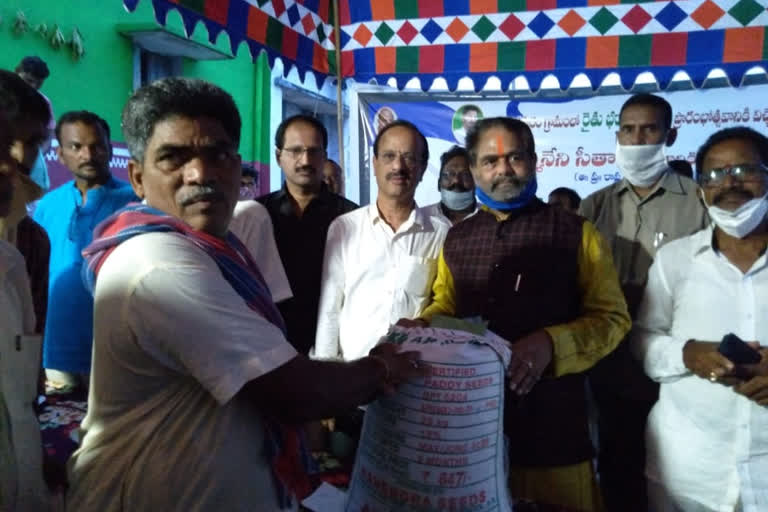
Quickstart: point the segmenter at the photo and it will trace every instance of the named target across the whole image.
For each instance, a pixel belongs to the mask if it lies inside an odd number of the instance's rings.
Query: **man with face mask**
[[[648,270],[659,247],[672,240],[694,233],[707,225],[706,212],[696,192],[698,187],[694,181],[670,170],[664,148],[674,143],[677,133],[672,126],[672,108],[666,100],[650,94],[636,94],[625,102],[620,111],[619,129],[616,133],[616,161],[623,179],[594,193],[581,202],[579,213],[594,223],[609,243],[630,313],[634,319],[646,282]],[[658,395],[658,387],[644,375],[640,366],[631,356],[625,342],[616,351],[604,360],[590,373],[590,383],[599,411],[599,465],[600,481],[607,509],[621,511],[636,510],[645,512],[644,447],[644,433],[646,417]]]
[[[650,511],[768,511],[768,351],[764,350],[768,342],[768,269],[766,251],[768,244],[768,138],[748,127],[727,128],[712,135],[699,150],[695,161],[703,196],[714,226],[661,248],[650,270],[644,298],[639,310],[632,345],[642,359],[646,373],[661,385],[661,394],[648,419],[646,475],[649,481]],[[747,364],[728,351],[719,352],[720,340],[732,332],[760,352],[753,352],[756,364]]]
[[[43,97],[16,74],[5,70],[0,70],[0,108],[4,113],[11,131],[10,155],[15,163],[12,173],[12,181],[14,190],[10,207],[6,215],[0,215],[0,238],[14,245],[24,257],[31,287],[36,319],[36,333],[42,333],[45,324],[48,292],[48,269],[50,253],[50,242],[43,228],[27,216],[27,204],[41,198],[43,191],[29,176],[40,148],[47,138],[47,128],[50,118],[50,111]]]
[[[581,217],[542,202],[536,196],[536,156],[532,131],[524,122],[510,118],[489,118],[479,121],[466,139],[478,199],[483,205],[477,213],[450,228],[439,261],[432,302],[416,320],[400,320],[401,326],[424,325],[435,315],[482,319],[494,331],[512,344],[513,357],[508,372],[510,390],[505,399],[505,432],[509,440],[510,492],[515,498],[582,511],[600,510],[600,498],[591,463],[593,451],[588,433],[584,373],[614,348],[629,330],[630,321],[607,244],[592,224]]]
[[[442,218],[451,225],[456,223],[473,214],[477,211],[474,180],[469,169],[469,156],[466,150],[459,146],[454,146],[440,157],[441,165],[438,188],[441,194],[441,201],[427,207],[430,214]]]

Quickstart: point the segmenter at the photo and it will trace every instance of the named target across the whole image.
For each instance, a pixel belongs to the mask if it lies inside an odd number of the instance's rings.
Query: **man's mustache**
[[[305,166],[297,167],[295,172],[305,172],[315,174],[318,172],[317,169],[312,166],[308,165]]]
[[[96,162],[94,161],[89,161],[79,165],[79,169],[87,168],[88,167],[97,169],[102,170],[104,167],[104,165]]]
[[[215,201],[224,199],[224,195],[212,186],[203,185],[187,188],[180,199],[180,204],[184,207],[199,201]]]
[[[457,192],[467,192],[473,189],[464,187],[461,183],[454,183],[446,187],[443,187],[447,190]]]
[[[500,186],[506,184],[512,184],[519,188],[523,186],[527,183],[527,179],[521,179],[515,176],[510,176],[501,176],[493,180],[491,186],[491,190],[493,191]]]
[[[740,188],[731,188],[722,191],[715,195],[712,203],[716,205],[729,199],[739,199],[747,201],[755,198],[754,194],[747,190]]]
[[[389,173],[385,175],[386,180],[397,179],[409,179],[410,177],[409,173],[405,172],[394,171]]]

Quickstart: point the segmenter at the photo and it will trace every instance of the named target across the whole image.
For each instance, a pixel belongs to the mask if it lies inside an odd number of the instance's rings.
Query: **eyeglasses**
[[[387,151],[380,154],[381,155],[377,158],[386,164],[392,164],[396,159],[401,158],[408,167],[412,167],[423,162],[423,158],[412,153],[403,153],[391,151]]]
[[[738,164],[738,165],[722,168],[715,168],[704,171],[699,174],[698,179],[699,183],[703,186],[719,186],[724,182],[727,175],[731,176],[735,179],[744,182],[762,181],[768,173],[768,168],[760,164]]]
[[[304,153],[306,152],[308,159],[315,159],[325,155],[325,150],[321,148],[317,147],[295,147],[291,147],[279,149],[281,153],[285,153],[290,156],[295,160],[299,160]]]

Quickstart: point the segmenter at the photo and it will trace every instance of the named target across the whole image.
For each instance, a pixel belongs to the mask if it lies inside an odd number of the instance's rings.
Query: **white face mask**
[[[622,145],[617,142],[616,151],[616,163],[625,179],[635,186],[647,188],[654,185],[668,168],[664,144],[648,145]]]
[[[475,201],[475,191],[473,190],[462,192],[453,191],[445,189],[441,189],[441,202],[450,210],[458,211],[466,209],[473,205]]]
[[[754,199],[748,201],[735,210],[725,210],[716,206],[707,205],[709,215],[713,221],[721,230],[730,235],[737,238],[743,238],[756,229],[765,218],[768,211],[768,192],[764,196]]]

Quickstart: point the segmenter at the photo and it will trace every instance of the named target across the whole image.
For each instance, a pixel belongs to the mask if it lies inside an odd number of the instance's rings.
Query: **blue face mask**
[[[495,200],[489,196],[480,188],[476,186],[477,199],[484,205],[492,209],[500,211],[509,211],[520,208],[528,204],[535,197],[537,189],[537,181],[535,175],[527,184],[518,197],[512,199],[504,202]]]
[[[472,190],[460,192],[445,189],[441,189],[441,202],[450,210],[459,211],[467,209],[473,205],[475,201],[475,192]]]
[[[50,187],[50,180],[46,162],[42,151],[38,151],[38,156],[30,173],[30,178],[41,187],[46,192]]]

